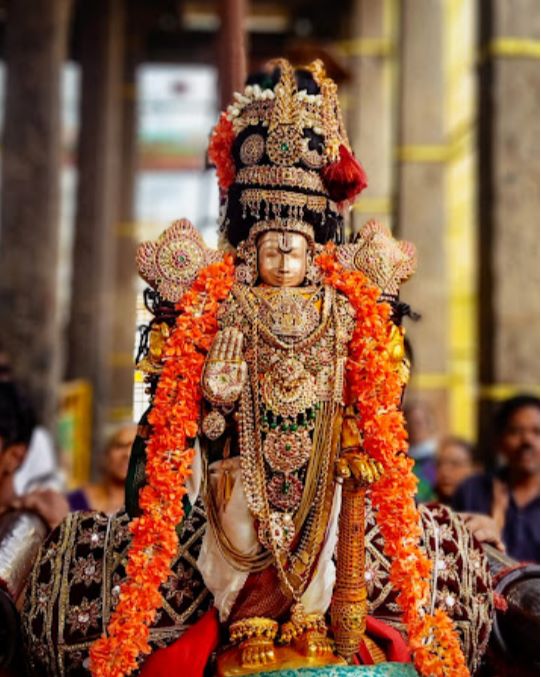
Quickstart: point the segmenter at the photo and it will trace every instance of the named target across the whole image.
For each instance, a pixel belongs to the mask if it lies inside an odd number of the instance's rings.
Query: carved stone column
[[[398,6],[395,0],[386,0],[376,3],[366,0],[356,0],[351,17],[350,39],[340,44],[347,57],[352,76],[345,103],[349,135],[353,149],[367,172],[368,186],[354,207],[352,218],[354,230],[373,217],[389,226],[393,226],[394,190],[394,151],[396,143],[397,100],[396,61],[399,13]]]
[[[246,76],[246,64],[247,60],[246,51],[246,28],[247,0],[224,0],[219,3],[221,24],[218,39],[218,54],[220,101],[220,109],[224,110],[231,100],[233,92],[242,90]]]
[[[94,449],[100,446],[110,398],[112,338],[112,324],[115,278],[114,271],[119,185],[121,89],[123,58],[123,0],[95,0],[80,5],[82,33],[81,56],[82,79],[80,136],[78,154],[78,178],[76,224],[73,258],[73,276],[70,321],[68,336],[68,379],[85,379],[92,384],[94,426]]]
[[[414,242],[418,251],[419,263],[417,273],[404,288],[403,296],[423,317],[418,323],[408,323],[408,334],[414,353],[413,379],[409,391],[410,395],[422,395],[424,399],[429,399],[442,424],[446,425],[448,364],[446,245],[445,238],[445,165],[447,154],[444,124],[443,37],[443,3],[426,0],[406,0],[402,3],[400,65],[399,145],[397,149],[398,197],[397,220],[397,232],[400,238]]]
[[[0,327],[0,341],[11,357],[16,374],[27,386],[44,424],[50,424],[56,409],[62,349],[58,313],[57,279],[61,153],[61,120],[60,97],[61,74],[65,56],[71,0],[10,0],[7,4],[7,16],[5,34],[5,59],[7,74],[2,154],[2,189],[0,251],[0,301],[2,312]]]
[[[498,401],[519,392],[538,391],[539,365],[539,3],[534,0],[520,0],[511,4],[502,0],[488,0],[481,4],[480,33],[479,123],[480,257],[480,403],[482,447],[486,449],[491,416]]]
[[[122,129],[121,162],[119,166],[119,215],[116,230],[115,300],[113,318],[113,342],[111,360],[111,367],[113,373],[108,421],[119,422],[131,419],[133,409],[134,359],[133,355],[135,338],[136,322],[137,273],[135,263],[136,242],[135,205],[135,183],[137,163],[137,103],[136,70],[141,52],[141,27],[135,24],[135,18],[128,15],[126,27],[126,50],[122,88]]]

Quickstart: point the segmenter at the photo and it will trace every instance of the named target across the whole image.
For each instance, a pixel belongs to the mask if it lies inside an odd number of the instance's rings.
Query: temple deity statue
[[[395,240],[384,226],[371,221],[346,243],[343,217],[367,181],[350,147],[341,117],[336,87],[319,61],[297,68],[281,58],[249,78],[245,89],[222,115],[210,139],[209,159],[216,167],[221,193],[221,248],[209,250],[188,220],[177,221],[156,241],[141,244],[137,256],[138,271],[150,286],[144,298],[153,315],[140,350],[137,366],[144,374],[151,403],[139,426],[126,487],[126,511],[109,518],[98,513],[74,514],[45,542],[31,575],[23,615],[24,634],[36,674],[151,675],[230,676],[319,667],[322,674],[377,674],[380,663],[387,666],[385,674],[462,676],[476,670],[489,638],[492,592],[486,557],[458,517],[445,507],[418,508],[401,406],[409,370],[401,321],[407,307],[399,301],[399,288],[415,270],[415,248]]]

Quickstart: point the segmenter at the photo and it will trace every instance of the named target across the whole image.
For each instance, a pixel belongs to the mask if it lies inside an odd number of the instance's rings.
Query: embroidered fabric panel
[[[53,532],[42,547],[27,589],[23,611],[23,636],[31,674],[79,677],[88,676],[88,651],[91,644],[102,633],[117,602],[121,582],[126,577],[124,568],[129,541],[128,517],[124,512],[109,518],[100,512],[71,513],[63,524]],[[155,648],[170,644],[205,611],[211,606],[211,598],[196,568],[206,516],[197,503],[183,525],[179,554],[174,564],[174,572],[161,589],[164,602],[150,630],[151,644]]]
[[[88,650],[92,641],[100,635],[115,603],[119,585],[124,576],[123,564],[128,544],[127,517],[124,513],[110,519],[100,513],[74,513],[49,538],[42,549],[28,586],[23,613],[23,634],[32,674],[51,675],[88,676]],[[423,543],[436,567],[437,586],[432,585],[433,603],[446,609],[460,631],[463,648],[471,671],[475,670],[485,650],[491,630],[493,608],[491,580],[487,561],[480,546],[473,539],[458,516],[445,506],[420,507],[423,530]],[[204,508],[197,502],[184,525],[181,537],[183,546],[172,575],[163,587],[164,604],[151,630],[152,645],[156,647],[170,644],[213,603],[195,566],[206,522]],[[382,552],[383,543],[368,500],[366,534],[366,579],[370,613],[403,632],[404,628],[400,621],[400,609],[388,579],[389,562]],[[288,673],[297,675],[314,674],[306,671]]]
[[[460,633],[462,646],[470,671],[475,671],[485,651],[491,631],[493,610],[492,585],[488,562],[480,546],[467,529],[460,517],[444,505],[419,506],[423,529],[422,543],[433,563],[436,576],[436,586],[432,580],[432,607],[444,609],[456,625]],[[387,622],[405,635],[405,629],[400,620],[401,611],[389,581],[390,562],[382,553],[383,541],[375,522],[375,515],[367,499],[366,520],[366,551],[365,574],[369,604],[369,613]]]

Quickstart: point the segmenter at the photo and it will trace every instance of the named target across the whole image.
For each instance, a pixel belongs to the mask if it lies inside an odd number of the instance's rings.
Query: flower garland
[[[194,450],[188,447],[189,440],[196,437],[201,396],[200,379],[206,355],[218,328],[217,313],[220,302],[225,299],[234,281],[233,257],[227,254],[222,262],[212,264],[204,269],[177,305],[180,314],[165,349],[163,370],[153,399],[153,407],[149,415],[152,432],[146,446],[147,459],[146,468],[147,483],[140,491],[141,515],[130,522],[132,537],[126,569],[127,580],[121,584],[120,600],[112,615],[105,635],[93,643],[90,652],[91,670],[94,677],[122,677],[136,669],[138,655],[150,653],[149,628],[162,601],[159,589],[171,573],[170,567],[179,547],[176,528],[183,518],[183,496],[187,493],[186,481],[190,474]]]
[[[150,653],[149,628],[162,601],[159,588],[167,580],[178,546],[176,528],[183,516],[183,499],[194,451],[186,445],[196,434],[201,396],[200,379],[206,356],[217,330],[217,310],[234,282],[233,258],[227,254],[223,261],[206,267],[177,306],[180,314],[165,350],[165,362],[149,416],[152,432],[147,444],[147,483],[140,493],[141,515],[130,522],[132,538],[126,569],[127,579],[121,586],[120,600],[112,616],[105,635],[94,643],[90,652],[92,674],[96,677],[122,677],[136,669],[138,655]],[[333,250],[330,246],[317,260],[327,282],[346,295],[356,312],[357,322],[351,342],[347,367],[349,396],[356,403],[365,450],[384,465],[384,475],[372,488],[371,496],[385,544],[385,552],[392,562],[390,576],[393,587],[399,591],[398,601],[402,608],[416,667],[422,675],[467,677],[468,673],[452,621],[441,609],[430,615],[425,609],[429,595],[430,562],[418,546],[421,530],[414,499],[416,481],[411,470],[413,462],[405,453],[407,448],[403,417],[398,407],[402,389],[400,376],[385,352],[392,327],[389,304],[378,303],[379,291],[362,273],[345,271],[336,260]]]
[[[383,464],[384,471],[380,480],[372,485],[371,498],[376,510],[377,521],[385,543],[384,550],[391,562],[390,579],[394,589],[399,592],[398,601],[402,609],[416,668],[425,677],[465,677],[469,674],[453,623],[444,611],[439,609],[430,615],[426,610],[430,592],[429,581],[432,565],[419,546],[421,527],[414,499],[417,481],[412,471],[413,461],[407,454],[407,435],[402,414],[399,408],[402,392],[402,381],[398,371],[386,352],[393,326],[389,303],[378,303],[379,290],[361,271],[347,271],[337,262],[333,246],[328,246],[325,252],[318,257],[317,262],[325,276],[325,281],[347,296],[356,313],[356,325],[350,344],[348,361],[346,367],[350,401],[356,404],[365,452]]]

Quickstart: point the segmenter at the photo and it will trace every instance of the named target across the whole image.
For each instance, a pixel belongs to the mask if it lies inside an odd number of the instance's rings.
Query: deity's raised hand
[[[247,377],[248,371],[246,362],[242,359],[243,335],[237,328],[228,328],[217,333],[206,362],[202,377],[203,394],[210,403],[217,406],[229,406],[233,404],[239,399]]]

